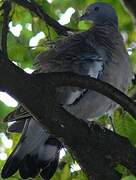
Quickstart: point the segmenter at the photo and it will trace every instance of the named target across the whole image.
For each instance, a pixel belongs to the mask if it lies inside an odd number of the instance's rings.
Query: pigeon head
[[[89,20],[93,21],[94,24],[111,24],[115,26],[118,26],[118,19],[115,11],[111,5],[106,3],[100,2],[96,3],[95,3],[88,6],[85,12],[80,18],[80,20]]]

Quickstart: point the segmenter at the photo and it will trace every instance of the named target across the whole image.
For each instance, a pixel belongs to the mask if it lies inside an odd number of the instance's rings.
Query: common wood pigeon
[[[47,51],[40,54],[36,59],[35,66],[37,70],[37,73],[60,72],[73,72],[78,74],[87,75],[100,79],[114,86],[123,92],[127,90],[133,75],[127,52],[121,35],[118,29],[118,19],[115,10],[108,4],[99,2],[89,5],[86,10],[84,15],[79,19],[84,20],[89,20],[93,21],[93,26],[85,32],[81,32],[69,35],[68,37],[64,37],[57,40],[54,46]],[[49,180],[53,175],[57,167],[60,149],[62,148],[60,141],[48,134],[45,128],[44,130],[22,107],[8,116],[8,121],[16,121],[9,127],[9,131],[14,132],[22,132],[21,139],[12,153],[9,157],[2,170],[2,177],[7,178],[11,176],[19,169],[20,176],[23,178],[35,177],[39,172],[44,179]],[[58,89],[59,97],[59,101],[65,109],[78,118],[88,121],[93,118],[98,117],[112,110],[116,107],[116,103],[104,96],[96,92],[76,87],[65,87]]]

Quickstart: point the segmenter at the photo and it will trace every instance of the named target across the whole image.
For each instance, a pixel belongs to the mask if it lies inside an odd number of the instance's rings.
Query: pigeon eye
[[[95,7],[94,9],[95,11],[99,11],[99,7]]]

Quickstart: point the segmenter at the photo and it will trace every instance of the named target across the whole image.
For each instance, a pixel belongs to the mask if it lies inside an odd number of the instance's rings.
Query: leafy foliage
[[[57,36],[56,32],[44,22],[40,19],[33,13],[16,4],[12,4],[12,10],[10,14],[10,23],[11,27],[8,36],[8,51],[10,59],[17,62],[17,64],[23,68],[32,68],[32,66],[35,56],[47,49],[47,40],[56,40]],[[66,26],[82,30],[87,29],[89,26],[88,22],[79,23],[77,19],[81,14],[83,9],[89,4],[95,2],[95,0],[67,0],[63,1],[57,0],[36,0],[36,2],[40,4],[46,13],[58,21],[69,8],[73,8],[75,11],[70,18],[70,22]],[[136,69],[136,52],[135,48],[136,34],[133,23],[132,18],[128,13],[123,6],[122,2],[118,1],[110,0],[106,0],[104,2],[111,3],[116,10],[119,18],[119,27],[122,34],[126,43],[126,47],[131,48],[132,53],[130,57],[134,70]],[[136,124],[135,120],[122,109],[118,108],[114,114],[113,121],[115,127],[115,131],[121,135],[127,137],[131,141],[134,146],[136,145]],[[67,154],[61,160],[62,167],[60,166],[57,171],[52,180],[87,180],[85,174],[80,170],[76,171],[71,169],[72,165],[75,163],[69,153],[65,153]],[[19,137],[17,134],[13,135],[6,134],[6,125],[2,122],[2,118],[9,112],[14,109],[0,102],[0,118],[1,122],[0,129],[0,134],[5,133],[8,138],[12,139],[16,144]],[[135,180],[136,178],[129,173],[127,169],[119,165],[118,164],[117,170],[123,174],[123,180]],[[43,38],[36,44],[34,44],[31,48],[30,43],[35,36],[42,31],[45,35],[45,38]],[[15,144],[10,148],[6,148],[1,139],[0,142],[0,154],[5,153],[10,154],[15,145]],[[102,116],[97,122],[107,126],[111,128],[111,124],[107,116]],[[20,180],[18,174],[14,175],[16,176],[10,178],[10,180]],[[20,35],[17,35],[18,31],[15,31],[15,27],[17,28],[18,25],[20,25]],[[131,94],[135,92],[135,86],[128,92]],[[4,162],[2,159],[0,162],[0,168],[3,166]],[[0,13],[0,20],[2,20],[2,13]],[[0,5],[2,5],[3,0],[1,0]],[[34,42],[37,42],[36,38]],[[40,177],[36,178],[40,180]]]

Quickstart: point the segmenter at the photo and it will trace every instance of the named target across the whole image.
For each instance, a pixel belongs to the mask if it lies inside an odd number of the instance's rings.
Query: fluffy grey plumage
[[[94,21],[93,27],[85,32],[74,34],[57,41],[53,48],[39,55],[36,59],[35,65],[38,73],[43,72],[45,73],[50,72],[72,72],[97,78],[107,82],[124,92],[126,91],[132,78],[132,70],[126,50],[124,46],[123,40],[118,30],[118,22],[116,14],[114,10],[110,5],[103,3],[96,3],[89,6],[84,14],[81,18],[81,20],[86,19]],[[24,113],[17,118],[15,112],[8,117],[9,120],[13,119],[17,121],[8,129],[11,131],[23,131],[21,139],[19,143],[7,161],[2,171],[2,177],[6,178],[12,175],[19,169],[20,174],[23,178],[34,177],[39,173],[40,169],[42,169],[41,175],[49,180],[57,168],[58,156],[61,145],[59,141],[51,138],[46,131],[26,113]],[[64,106],[64,108],[77,117],[86,120],[102,115],[115,108],[116,104],[106,97],[93,91],[89,91],[84,89],[80,89],[75,87],[59,88],[58,90],[60,103]],[[33,162],[34,167],[28,166]],[[17,165],[15,165],[14,160],[17,160]],[[23,119],[22,121],[18,121],[17,119]]]

